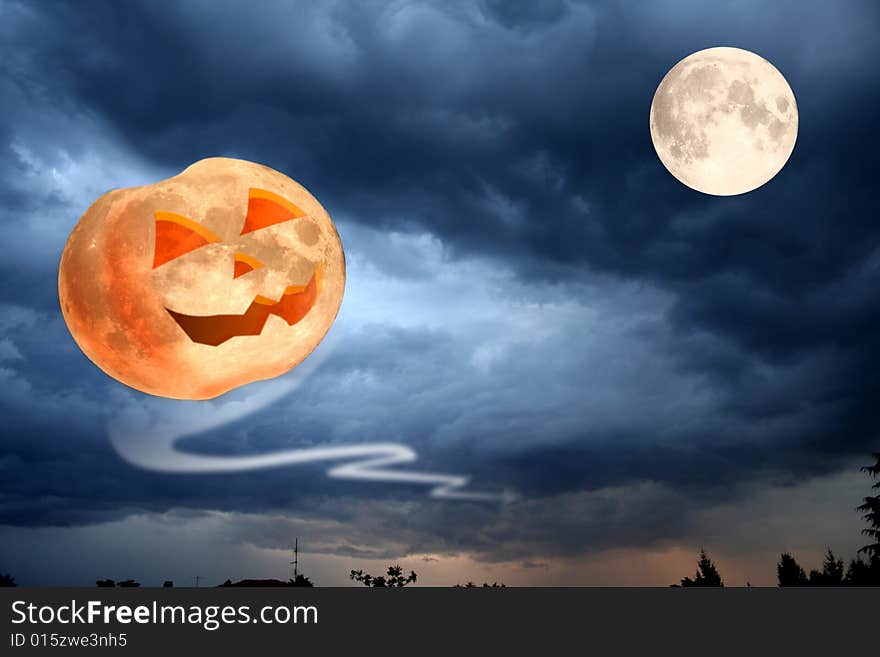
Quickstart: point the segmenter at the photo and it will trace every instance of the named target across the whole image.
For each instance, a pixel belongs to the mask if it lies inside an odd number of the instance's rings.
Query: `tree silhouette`
[[[701,549],[698,561],[698,570],[696,571],[694,579],[687,577],[681,580],[681,587],[723,587],[723,581],[716,567],[706,554],[705,550]]]
[[[291,586],[298,587],[313,587],[314,585],[308,577],[300,573],[296,575],[295,579],[289,580]]]
[[[807,584],[807,577],[804,570],[790,553],[782,553],[777,566],[778,585],[781,587],[788,586],[803,586]]]
[[[826,553],[821,571],[811,569],[808,579],[805,575],[804,571],[790,554],[783,553],[777,567],[777,572],[780,586],[880,586],[880,496],[863,497],[864,503],[858,507],[869,526],[862,532],[875,540],[859,549],[856,559],[851,560],[844,575],[844,561],[836,557],[830,548]],[[880,452],[874,452],[875,464],[860,468],[874,478],[880,476]],[[873,490],[880,488],[880,480],[872,485]],[[862,554],[867,555],[867,561],[862,558]]]
[[[480,587],[472,581],[468,581],[465,585],[455,584],[453,588],[506,588],[506,585],[503,583],[494,582],[490,585],[488,582],[484,582]]]
[[[868,528],[861,530],[863,534],[871,538],[873,542],[861,547],[858,552],[867,554],[872,560],[880,557],[880,495],[863,497],[864,503],[857,507],[857,510],[864,512],[863,517],[868,523]],[[860,468],[867,473],[873,478],[880,477],[880,451],[873,453],[875,464]],[[872,489],[880,489],[880,480],[873,484]]]
[[[867,562],[860,558],[851,560],[844,579],[844,583],[851,586],[871,586],[880,587],[880,558],[874,557]]]
[[[850,562],[844,581],[849,585],[860,586],[880,586],[880,495],[863,497],[863,503],[856,508],[863,513],[863,518],[868,522],[868,527],[862,530],[863,534],[871,538],[873,542],[861,547],[858,551],[857,558]],[[862,467],[861,470],[873,478],[880,477],[880,451],[872,454],[875,460],[874,464]],[[880,489],[880,480],[872,484],[872,489]],[[862,559],[861,554],[867,555],[867,562]]]
[[[301,574],[297,574],[296,579],[289,579],[285,581],[274,579],[243,579],[233,583],[230,578],[226,580],[218,587],[247,587],[251,588],[258,587],[262,588],[269,587],[313,587],[314,585],[309,578]]]
[[[129,579],[118,582],[117,586],[120,587],[131,588],[140,587],[140,583],[132,579]]]
[[[14,578],[9,574],[0,574],[0,587],[13,587],[17,586]]]
[[[816,570],[811,570],[809,577],[809,586],[840,586],[843,584],[844,568],[843,561],[836,558],[831,549],[829,548],[826,553],[823,563],[823,569],[821,572]]]
[[[349,577],[353,580],[361,582],[368,587],[402,587],[415,582],[417,578],[417,574],[412,570],[408,576],[403,575],[402,567],[399,565],[389,566],[386,576],[375,576],[365,573],[361,570],[352,570]]]

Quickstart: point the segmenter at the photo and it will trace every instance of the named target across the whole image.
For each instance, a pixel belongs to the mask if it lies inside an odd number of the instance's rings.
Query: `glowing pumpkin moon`
[[[345,285],[345,256],[333,222],[319,202],[302,186],[273,169],[243,160],[214,158],[198,161],[178,175],[151,185],[111,191],[96,200],[81,218],[68,239],[59,268],[59,298],[64,319],[74,339],[88,358],[113,378],[146,393],[180,399],[208,399],[250,382],[282,375],[303,361],[324,337],[339,310]]]

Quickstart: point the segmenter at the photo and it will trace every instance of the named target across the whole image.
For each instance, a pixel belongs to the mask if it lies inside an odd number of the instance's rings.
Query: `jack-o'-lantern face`
[[[150,186],[110,192],[94,203],[71,234],[59,270],[59,294],[66,323],[84,353],[110,375],[135,388],[157,395],[187,399],[209,398],[250,381],[277,376],[301,362],[328,331],[341,302],[345,276],[344,257],[336,230],[325,210],[303,187],[274,170],[242,160],[213,158],[196,163],[177,176]]]
[[[176,298],[188,308],[186,312],[165,308],[191,340],[198,343],[217,346],[234,337],[260,335],[270,315],[276,315],[292,326],[304,318],[315,303],[321,284],[321,259],[311,260],[307,248],[317,244],[318,228],[298,206],[271,192],[251,187],[248,191],[247,210],[240,233],[226,240],[196,222],[175,213],[156,211],[153,285],[165,291],[168,299]],[[211,288],[211,279],[224,277],[236,279],[249,274],[249,280],[237,284],[239,296],[253,290],[276,294],[271,297],[256,293],[244,313],[194,314],[196,310],[213,304],[192,303],[191,286]],[[254,233],[286,222],[297,222],[290,231],[280,227],[264,240]],[[221,267],[220,276],[212,276],[210,270],[219,260]],[[202,257],[191,256],[184,261],[183,257],[198,249],[202,249]],[[252,252],[263,253],[263,260],[253,257]],[[176,290],[183,283],[185,290]]]

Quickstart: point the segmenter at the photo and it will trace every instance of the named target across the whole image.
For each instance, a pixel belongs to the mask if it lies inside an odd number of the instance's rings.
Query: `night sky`
[[[774,584],[776,558],[785,549],[813,568],[829,546],[848,560],[864,542],[856,506],[871,484],[858,470],[878,448],[880,239],[875,164],[880,143],[880,5],[875,2],[371,2],[0,2],[0,559],[0,569],[24,584],[92,584],[96,578],[139,578],[144,584],[287,576],[289,545],[299,536],[302,568],[318,585],[347,584],[349,571],[398,561],[428,584],[499,580],[511,584],[669,584],[692,572],[697,551],[705,547],[729,584]],[[334,218],[347,255],[348,283],[330,354],[300,387],[265,409],[187,440],[189,449],[225,454],[254,454],[298,446],[390,442],[411,446],[420,458],[406,469],[470,475],[472,489],[517,491],[519,500],[506,504],[432,499],[424,486],[332,480],[327,463],[226,475],[167,475],[131,467],[111,447],[107,429],[119,416],[182,403],[149,398],[105,376],[76,348],[57,307],[57,266],[67,235],[92,201],[110,189],[153,183],[209,156],[237,157],[269,165],[307,186]],[[766,57],[786,76],[798,102],[800,128],[792,159],[769,184],[743,196],[715,197],[692,191],[668,174],[653,150],[647,123],[651,98],[665,72],[688,53],[715,45],[745,48]],[[228,399],[247,399],[248,387]]]

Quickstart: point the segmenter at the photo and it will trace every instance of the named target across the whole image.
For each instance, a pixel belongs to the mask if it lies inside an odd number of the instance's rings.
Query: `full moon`
[[[662,163],[674,177],[689,187],[707,194],[722,196],[742,194],[758,188],[773,178],[784,166],[793,150],[798,132],[798,112],[793,92],[783,76],[770,62],[747,50],[728,47],[718,47],[698,51],[684,58],[669,70],[655,92],[650,111],[650,131],[654,147]]]

